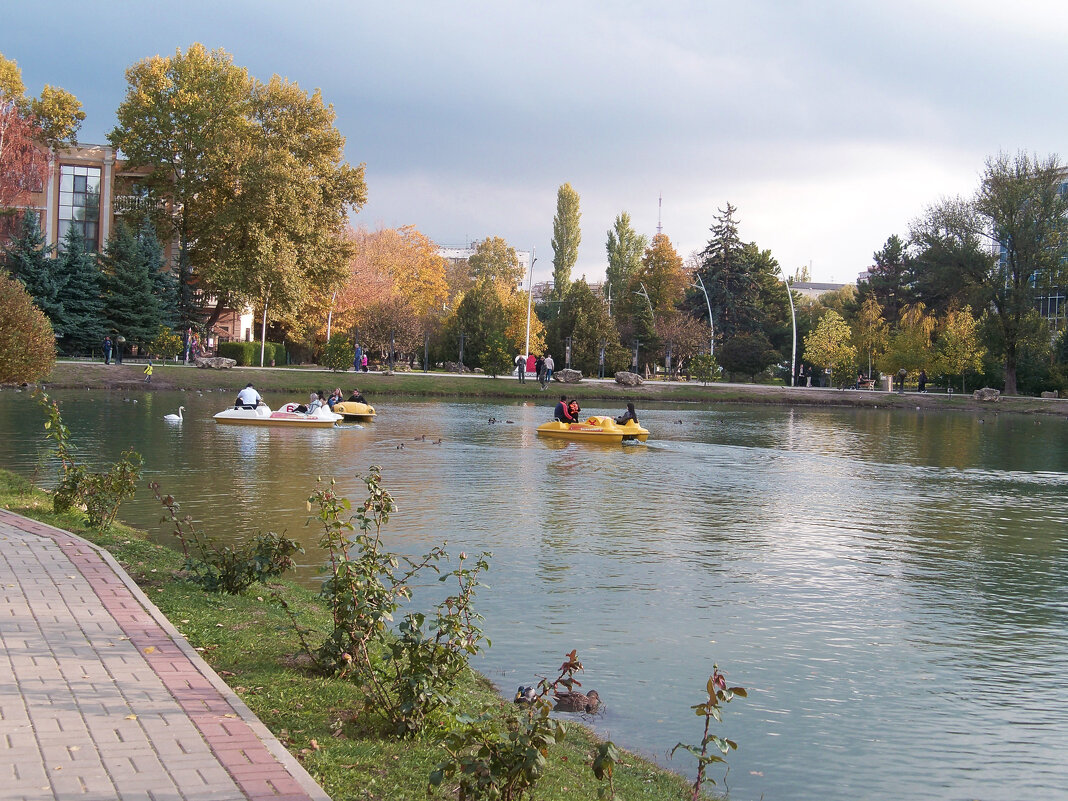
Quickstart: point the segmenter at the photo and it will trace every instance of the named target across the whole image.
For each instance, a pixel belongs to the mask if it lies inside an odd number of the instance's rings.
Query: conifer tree
[[[4,249],[6,267],[13,277],[21,281],[39,309],[56,325],[63,318],[63,308],[59,298],[62,283],[54,268],[55,264],[50,256],[51,248],[47,246],[35,212],[28,210],[22,215],[19,232]]]
[[[159,327],[159,315],[152,276],[149,272],[149,265],[145,263],[139,240],[127,224],[120,220],[107,243],[103,259],[104,269],[102,280],[107,331],[121,332],[131,344],[144,344],[155,336]]]
[[[86,251],[83,236],[76,228],[69,228],[64,238],[63,249],[55,261],[55,271],[64,283],[58,297],[63,309],[62,321],[54,327],[63,335],[60,345],[67,353],[81,353],[98,346],[106,333],[103,300],[101,294],[101,274],[95,253]]]
[[[155,328],[161,325],[174,329],[179,325],[179,289],[178,278],[171,268],[164,268],[163,252],[154,226],[149,218],[145,217],[137,233],[139,257],[151,279],[156,302],[157,321]]]

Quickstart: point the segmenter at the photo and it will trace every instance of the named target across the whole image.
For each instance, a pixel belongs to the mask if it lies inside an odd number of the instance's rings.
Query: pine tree
[[[103,293],[107,330],[121,332],[131,344],[145,344],[157,334],[159,326],[159,315],[152,277],[144,260],[139,241],[125,221],[119,221],[114,232],[107,242],[104,257],[104,272],[102,276]]]
[[[86,251],[83,235],[74,228],[69,228],[64,239],[63,249],[55,261],[55,270],[64,282],[59,297],[63,310],[62,322],[56,325],[57,332],[62,332],[61,346],[67,353],[82,353],[98,346],[106,333],[103,300],[101,294],[101,274],[95,253]]]
[[[564,183],[558,190],[557,212],[553,221],[553,230],[552,245],[554,252],[553,263],[554,267],[553,276],[554,284],[552,294],[553,300],[561,300],[566,296],[571,280],[571,272],[577,260],[578,247],[581,241],[579,195],[568,183]]]
[[[51,248],[47,246],[39,226],[37,214],[27,210],[22,217],[19,232],[5,248],[5,263],[12,276],[23,283],[34,302],[55,326],[63,319],[63,308],[59,298],[62,282],[56,273],[54,261],[50,258]]]
[[[156,301],[157,323],[154,329],[162,325],[174,329],[179,325],[179,289],[177,277],[172,269],[164,267],[163,253],[155,228],[150,219],[146,216],[137,233],[139,257],[152,281]]]

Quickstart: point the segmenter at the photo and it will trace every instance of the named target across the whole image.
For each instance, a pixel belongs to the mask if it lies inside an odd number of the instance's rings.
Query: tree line
[[[12,213],[41,172],[40,153],[74,143],[83,114],[74,96],[46,86],[39,100],[27,99],[15,63],[0,57],[2,218],[9,228],[5,262],[51,320],[64,349],[92,348],[102,332],[115,331],[146,345],[163,327],[207,331],[225,309],[252,309],[260,339],[285,342],[300,360],[331,359],[341,367],[354,345],[390,361],[458,361],[496,373],[508,370],[519,352],[545,353],[586,373],[635,369],[790,382],[797,322],[796,360],[819,379],[851,384],[858,373],[905,372],[1002,385],[1007,393],[1065,388],[1064,336],[1051,330],[1036,305],[1066,283],[1068,244],[1064,169],[1056,156],[1000,155],[989,160],[974,196],[939,201],[876,252],[867,279],[813,302],[786,288],[804,276],[803,268],[788,276],[770,251],[742,238],[738,210],[728,202],[713,218],[705,248],[683,257],[663,232],[650,238],[636,231],[626,210],[619,213],[605,237],[605,281],[599,290],[571,277],[582,236],[579,193],[568,183],[559,188],[552,226],[553,288],[530,307],[516,250],[498,235],[484,238],[467,261],[448,262],[415,226],[370,231],[352,228],[348,220],[367,200],[364,166],[346,163],[333,109],[321,96],[279,76],[260,82],[225,53],[198,45],[142,60],[126,70],[127,89],[108,140],[127,160],[117,192],[140,214],[133,228],[120,224],[99,258],[69,233],[53,255],[28,220]],[[175,254],[164,270],[159,239]]]

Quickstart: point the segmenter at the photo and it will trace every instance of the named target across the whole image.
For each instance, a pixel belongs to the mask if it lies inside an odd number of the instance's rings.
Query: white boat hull
[[[333,413],[325,406],[310,414],[295,411],[298,404],[287,404],[277,411],[272,411],[267,405],[261,405],[255,408],[233,408],[225,410],[214,415],[215,421],[219,424],[264,426],[282,426],[316,428],[325,428],[332,427],[339,421],[343,419],[341,415]]]

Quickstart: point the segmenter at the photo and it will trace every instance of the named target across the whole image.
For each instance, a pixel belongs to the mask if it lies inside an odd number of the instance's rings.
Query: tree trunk
[[[1015,343],[1007,344],[1006,351],[1005,374],[1005,385],[1003,394],[1008,395],[1017,395],[1017,364]]]

